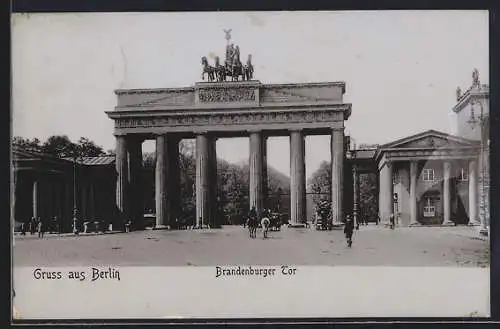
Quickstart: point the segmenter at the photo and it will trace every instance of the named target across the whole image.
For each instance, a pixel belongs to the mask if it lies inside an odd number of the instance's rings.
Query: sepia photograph
[[[423,11],[106,13],[41,13],[12,15],[11,212],[14,319],[64,318],[281,317],[489,316],[490,219],[489,112],[489,58],[488,11]],[[285,292],[286,302],[276,304],[254,291],[264,286]],[[216,296],[236,301],[245,290],[250,297],[238,305],[232,302],[209,303]],[[331,297],[332,303],[315,307],[323,293]],[[56,303],[46,303],[39,295],[53,294]],[[146,294],[131,301],[124,297],[144,290]],[[382,295],[394,306],[376,304]]]

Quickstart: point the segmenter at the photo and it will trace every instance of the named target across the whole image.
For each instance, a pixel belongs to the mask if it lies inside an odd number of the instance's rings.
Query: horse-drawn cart
[[[270,221],[270,230],[275,231],[280,231],[281,229],[282,224],[281,217],[279,213],[270,213],[269,217]]]
[[[315,226],[316,230],[331,230],[332,228],[332,224],[331,205],[328,201],[323,201],[318,204],[318,206],[316,212]]]

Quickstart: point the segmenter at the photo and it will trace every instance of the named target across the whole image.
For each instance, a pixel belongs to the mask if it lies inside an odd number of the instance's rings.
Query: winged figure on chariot
[[[245,65],[243,65],[240,59],[240,51],[239,46],[232,43],[230,43],[231,35],[231,29],[225,30],[227,43],[226,48],[225,60],[223,64],[220,63],[220,58],[215,55],[215,66],[210,65],[206,56],[203,57],[201,62],[203,67],[202,76],[202,80],[205,80],[205,74],[207,77],[209,82],[215,81],[219,82],[228,81],[228,77],[232,81],[243,81],[248,81],[253,79],[253,75],[254,69],[252,63],[252,54],[248,55]]]

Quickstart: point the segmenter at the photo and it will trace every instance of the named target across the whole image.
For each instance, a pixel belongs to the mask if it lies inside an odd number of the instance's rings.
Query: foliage
[[[102,147],[97,145],[92,141],[87,138],[83,137],[81,137],[76,145],[76,149],[77,153],[79,156],[88,157],[95,157],[105,155],[105,153]]]
[[[373,218],[377,216],[378,212],[377,189],[377,176],[374,174],[360,174],[359,179],[359,190],[360,196],[359,205],[360,213],[368,218]],[[324,200],[331,201],[331,168],[330,163],[325,161],[320,166],[312,175],[308,183],[309,192],[313,193],[312,197],[314,205],[317,206],[320,200]],[[348,191],[351,189],[344,189]]]
[[[359,204],[360,214],[367,219],[376,218],[378,215],[377,185],[377,177],[375,173],[371,173],[369,174],[361,174],[359,178],[360,190],[360,197]]]
[[[17,136],[13,138],[12,143],[12,144],[20,147],[23,149],[30,151],[41,151],[41,141],[37,138],[29,139]]]
[[[330,162],[323,161],[318,168],[311,176],[308,183],[309,191],[311,193],[313,193],[312,197],[315,207],[322,200],[331,201],[331,167]]]
[[[14,137],[12,142],[13,144],[29,151],[33,151],[40,152],[52,155],[56,157],[64,158],[65,157],[92,157],[104,155],[105,153],[102,148],[89,139],[84,137],[80,138],[77,143],[72,142],[66,135],[52,135],[42,144],[40,140],[36,138],[30,140],[19,136]]]

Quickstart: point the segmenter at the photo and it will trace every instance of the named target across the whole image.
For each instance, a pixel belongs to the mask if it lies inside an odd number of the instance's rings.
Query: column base
[[[208,225],[204,225],[202,226],[193,226],[192,229],[201,229],[199,230],[204,229],[208,229],[212,228]]]
[[[343,229],[345,224],[343,223],[341,223],[335,222],[331,224],[331,229],[334,230],[338,230]]]
[[[417,222],[415,223],[411,223],[410,222],[409,227],[417,227],[422,226],[422,224]]]
[[[288,224],[288,227],[291,228],[306,228],[307,226],[307,224],[303,223],[295,223],[291,224]]]
[[[479,232],[480,235],[488,237],[486,236],[489,236],[489,232],[488,229],[485,228],[481,228],[481,230]]]
[[[447,221],[449,222],[444,222],[440,225],[445,226],[455,226],[455,223],[451,221]]]
[[[152,230],[169,230],[170,228],[170,226],[168,225],[155,225],[156,226],[152,227]]]
[[[480,226],[480,223],[478,222],[470,222],[466,225],[471,226]]]

